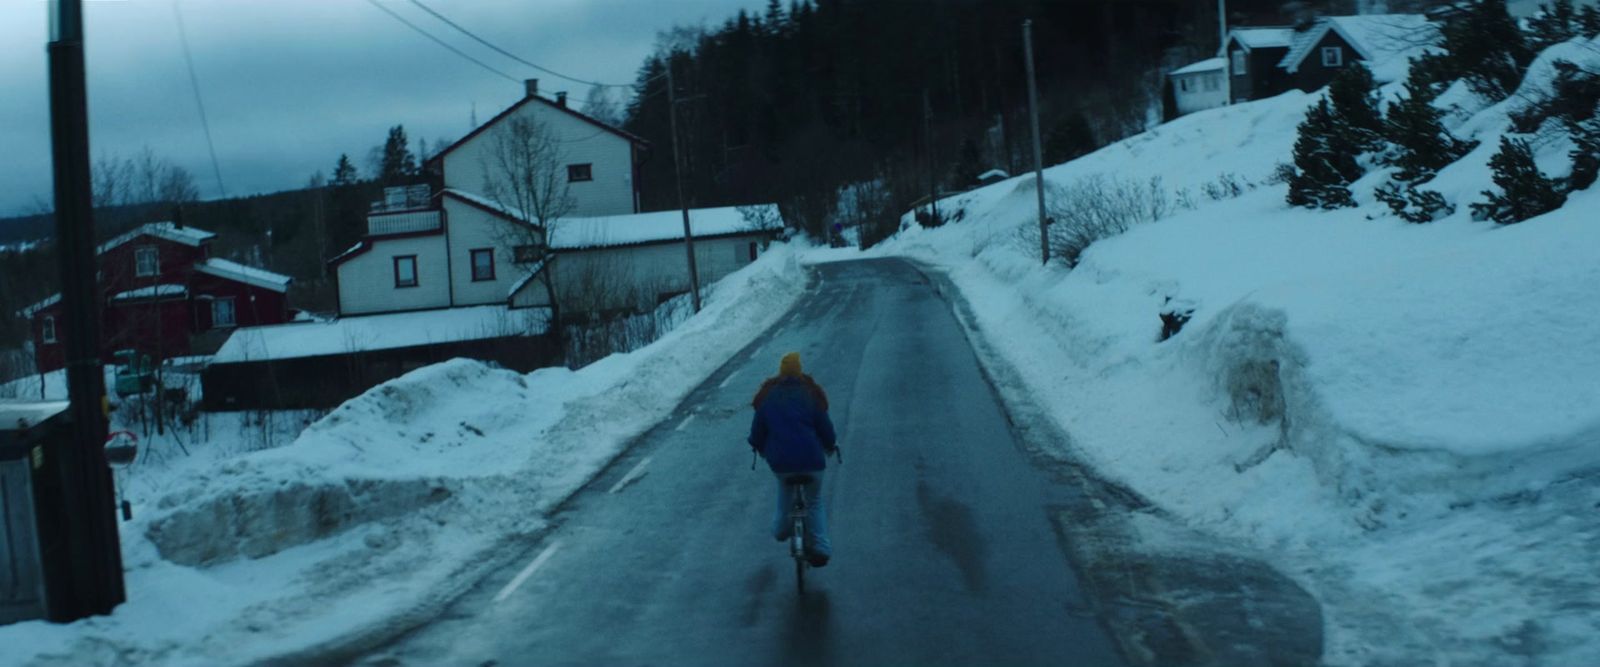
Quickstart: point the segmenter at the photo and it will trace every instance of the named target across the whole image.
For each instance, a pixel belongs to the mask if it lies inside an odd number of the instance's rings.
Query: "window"
[[[1245,52],[1242,50],[1236,50],[1231,52],[1231,74],[1234,76],[1244,76],[1247,72]]]
[[[1209,92],[1214,92],[1220,90],[1221,81],[1219,76],[1215,74],[1208,74],[1203,76],[1204,89]]]
[[[211,304],[212,322],[212,328],[232,327],[237,325],[234,297],[227,297],[214,299]]]
[[[1326,67],[1334,68],[1343,66],[1342,48],[1337,46],[1331,46],[1329,47],[1323,47],[1321,50],[1322,66]]]
[[[492,249],[474,249],[470,251],[472,280],[476,282],[483,281],[491,281],[495,279],[494,255]]]
[[[1179,79],[1180,90],[1184,92],[1188,92],[1190,88],[1189,87],[1189,77],[1183,77]]]
[[[758,242],[750,242],[748,245],[748,261],[753,262],[758,258]]]
[[[582,164],[574,164],[568,165],[568,172],[569,182],[592,181],[592,164],[588,163]]]
[[[415,255],[393,257],[395,288],[401,288],[418,287],[417,260]]]
[[[513,248],[513,262],[517,264],[530,264],[538,261],[541,256],[539,247],[532,245],[518,245]]]
[[[159,249],[153,246],[135,248],[136,277],[145,277],[158,275],[160,271],[159,260]]]
[[[46,344],[53,344],[57,342],[56,320],[54,316],[46,316],[43,320],[41,326],[41,334],[42,342]]]

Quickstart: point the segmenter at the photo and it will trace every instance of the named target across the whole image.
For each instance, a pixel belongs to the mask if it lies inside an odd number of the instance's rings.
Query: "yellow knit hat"
[[[800,356],[798,352],[791,352],[784,355],[780,362],[779,374],[783,376],[799,377],[802,373],[802,368]]]

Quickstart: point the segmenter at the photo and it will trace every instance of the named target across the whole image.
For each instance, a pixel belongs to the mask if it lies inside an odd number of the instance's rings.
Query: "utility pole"
[[[939,220],[937,205],[937,181],[933,151],[933,144],[931,132],[931,105],[928,90],[923,88],[923,108],[924,142],[930,190],[929,196],[930,212],[928,226],[938,226]]]
[[[672,59],[669,55],[667,62],[667,80],[670,123],[671,127],[675,173],[675,182],[677,198],[682,214],[684,236],[694,311],[698,313],[702,307],[696,258],[688,209],[683,193],[682,169],[677,126],[677,103]]]
[[[51,620],[68,621],[108,613],[126,599],[112,478],[104,450],[108,430],[103,405],[106,395],[101,361],[91,194],[83,28],[81,0],[53,0],[50,15],[50,40],[48,47],[55,217],[64,325],[58,335],[63,337],[69,398],[70,440],[45,449],[45,456],[54,456],[64,493],[63,559],[73,575],[54,582],[71,588],[63,592],[52,591],[50,597],[61,603],[51,609]]]
[[[1035,178],[1041,246],[1041,263],[1048,264],[1050,257],[1050,242],[1048,232],[1048,220],[1045,206],[1044,183],[1042,169],[1042,153],[1035,73],[1031,35],[1031,18],[1023,21],[1023,33],[1028,91],[1030,120],[1032,132],[1032,144],[1035,167]]]

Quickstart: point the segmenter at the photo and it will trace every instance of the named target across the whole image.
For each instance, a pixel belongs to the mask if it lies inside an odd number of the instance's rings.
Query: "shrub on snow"
[[[1490,159],[1494,182],[1503,190],[1499,194],[1486,190],[1482,193],[1488,198],[1487,202],[1471,204],[1474,217],[1478,219],[1490,219],[1502,224],[1516,223],[1560,208],[1567,196],[1558,180],[1546,177],[1538,170],[1527,142],[1502,136],[1500,151]]]

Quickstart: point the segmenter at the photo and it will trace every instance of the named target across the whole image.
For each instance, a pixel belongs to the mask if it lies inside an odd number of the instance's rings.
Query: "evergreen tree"
[[[983,165],[980,151],[976,142],[969,137],[963,141],[958,162],[955,167],[954,176],[956,186],[960,188],[967,188],[975,185],[983,170]]]
[[[1502,224],[1513,224],[1555,210],[1565,202],[1566,194],[1557,180],[1548,178],[1539,172],[1527,142],[1502,136],[1500,151],[1490,159],[1494,182],[1504,191],[1499,194],[1487,190],[1482,192],[1487,198],[1487,202],[1471,204],[1474,216],[1481,219],[1490,219]]]
[[[396,125],[390,129],[381,153],[378,178],[383,185],[394,185],[402,183],[417,172],[415,157],[409,147],[409,141],[402,125]]]
[[[1441,46],[1445,53],[1441,57],[1449,79],[1465,79],[1473,91],[1493,101],[1502,100],[1515,91],[1535,54],[1525,41],[1522,32],[1507,11],[1504,0],[1471,0],[1444,21],[1441,27]]]
[[[1093,151],[1098,147],[1087,117],[1083,112],[1076,110],[1067,114],[1054,124],[1046,136],[1043,147],[1043,157],[1046,164],[1059,164],[1069,161]]]
[[[1579,17],[1571,0],[1554,0],[1553,4],[1541,5],[1541,12],[1528,20],[1530,46],[1535,51],[1541,51],[1550,46],[1568,41],[1577,35],[1580,29]]]
[[[1377,189],[1374,194],[1377,199],[1390,207],[1396,215],[1409,222],[1416,223],[1427,223],[1455,213],[1455,207],[1447,202],[1439,192],[1421,189],[1411,184],[1402,184],[1391,181]]]
[[[1400,181],[1424,181],[1430,179],[1438,170],[1460,158],[1477,144],[1456,140],[1441,124],[1441,113],[1432,103],[1434,97],[1425,85],[1409,80],[1404,84],[1407,94],[1391,104],[1384,122],[1384,137],[1395,145],[1395,150],[1385,162],[1400,169],[1395,176]]]
[[[333,171],[332,184],[340,187],[352,185],[358,182],[359,176],[356,168],[350,160],[347,154],[341,154]]]
[[[1591,4],[1584,7],[1580,10],[1577,20],[1579,30],[1581,35],[1591,39],[1600,38],[1600,5]]]
[[[1342,131],[1328,101],[1325,97],[1308,111],[1305,120],[1300,124],[1294,150],[1295,173],[1289,177],[1288,203],[1295,206],[1328,209],[1356,206],[1347,186],[1360,176],[1361,169],[1355,157],[1360,151],[1348,141],[1348,133]]]
[[[1355,63],[1340,71],[1330,83],[1328,97],[1332,105],[1332,113],[1342,132],[1347,133],[1349,142],[1357,146],[1364,152],[1376,150],[1381,146],[1384,124],[1379,108],[1379,98],[1371,71],[1359,63]]]

